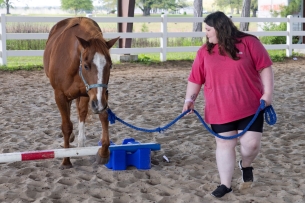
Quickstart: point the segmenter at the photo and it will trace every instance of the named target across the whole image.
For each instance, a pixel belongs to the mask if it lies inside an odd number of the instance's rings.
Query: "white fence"
[[[160,61],[166,61],[166,55],[170,52],[195,52],[200,48],[199,46],[169,47],[167,45],[167,38],[184,37],[204,37],[206,32],[168,32],[167,27],[168,23],[186,23],[203,22],[203,17],[169,17],[165,14],[160,17],[145,17],[141,18],[139,17],[135,18],[131,17],[92,17],[92,19],[99,23],[111,23],[132,22],[136,23],[140,22],[149,23],[155,22],[160,24],[161,27],[160,32],[148,33],[103,33],[105,38],[114,38],[119,36],[122,38],[160,38],[160,47],[134,48],[115,48],[111,49],[111,54],[128,54],[151,53],[160,53]],[[51,23],[55,23],[61,20],[65,19],[65,17],[38,17],[16,16],[7,16],[3,13],[1,16],[1,25],[0,32],[1,36],[0,45],[0,64],[7,64],[7,57],[12,56],[42,56],[44,51],[45,50],[6,50],[6,40],[17,39],[15,40],[34,39],[48,39],[48,33],[6,33],[6,24],[13,22],[29,22],[33,23],[38,22]],[[267,50],[273,50],[286,49],[286,56],[292,56],[292,49],[305,49],[305,44],[292,44],[292,36],[305,36],[305,31],[293,31],[292,24],[298,22],[305,23],[305,18],[293,18],[291,15],[286,18],[257,18],[247,17],[249,18],[234,17],[231,19],[235,22],[282,22],[287,23],[287,31],[265,31],[247,32],[257,36],[286,36],[287,40],[287,44],[282,44],[264,45]]]

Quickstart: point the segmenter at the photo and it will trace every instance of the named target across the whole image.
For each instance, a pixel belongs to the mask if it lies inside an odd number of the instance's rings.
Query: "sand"
[[[147,133],[134,130],[118,122],[110,126],[110,134],[112,142],[119,144],[126,138],[133,138],[142,143],[155,142],[161,144],[161,150],[151,152],[151,170],[139,170],[132,166],[122,171],[114,171],[102,165],[96,167],[94,156],[71,158],[73,169],[59,170],[61,159],[54,159],[5,163],[0,164],[0,202],[16,203],[21,202],[64,202],[110,202],[117,203],[140,202],[178,203],[243,202],[270,202],[274,203],[305,202],[305,167],[304,109],[305,59],[300,58],[296,61],[289,59],[284,62],[274,64],[275,79],[274,108],[278,117],[277,125],[271,126],[265,123],[261,152],[253,163],[255,180],[251,187],[243,187],[237,163],[240,157],[238,152],[232,184],[233,192],[218,200],[209,195],[220,184],[215,160],[215,139],[203,126],[194,114],[181,119],[164,133]],[[63,141],[60,128],[61,118],[54,100],[53,91],[43,71],[19,71],[15,72],[0,72],[0,153],[23,152],[37,150],[58,149]],[[117,64],[112,71],[109,87],[109,105],[113,112],[120,118],[138,127],[153,128],[166,125],[181,114],[187,81],[192,62],[182,61],[174,61],[161,64],[144,65],[132,63]],[[97,146],[102,129],[97,115],[90,115],[86,126],[87,146]],[[78,135],[78,122],[74,102],[72,108],[72,121],[74,125],[74,134]],[[202,92],[194,108],[203,115]],[[169,163],[163,159],[163,154],[169,158]]]

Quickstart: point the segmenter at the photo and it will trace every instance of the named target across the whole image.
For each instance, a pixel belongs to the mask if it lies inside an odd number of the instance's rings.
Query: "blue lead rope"
[[[117,117],[108,107],[108,119],[111,124],[114,124],[116,120],[129,127],[139,131],[152,133],[153,132],[158,132],[160,133],[164,131],[170,127],[174,124],[180,119],[184,116],[191,111],[193,111],[197,116],[206,129],[212,134],[217,137],[223,139],[233,139],[242,136],[251,126],[256,119],[260,111],[264,110],[265,120],[269,125],[273,125],[276,123],[277,119],[276,114],[272,106],[269,106],[265,107],[265,101],[263,100],[262,99],[259,107],[251,121],[241,133],[231,136],[222,136],[216,133],[205,123],[203,119],[197,111],[193,109],[193,110],[190,109],[186,111],[181,114],[171,122],[166,125],[162,127],[158,127],[154,129],[150,129],[140,128],[130,124]]]

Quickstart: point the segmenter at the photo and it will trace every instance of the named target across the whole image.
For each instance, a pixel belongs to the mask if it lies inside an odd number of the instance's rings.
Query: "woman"
[[[260,100],[264,100],[267,105],[271,105],[273,92],[273,79],[272,62],[265,48],[255,36],[247,34],[238,30],[231,20],[222,12],[217,11],[208,15],[205,19],[206,42],[198,51],[189,75],[183,112],[194,108],[194,103],[203,84],[204,86],[205,109],[204,112],[206,122],[210,124],[213,131],[223,136],[232,136],[242,131],[252,119],[260,104]],[[221,139],[216,137],[216,161],[220,177],[220,185],[210,195],[219,198],[232,191],[231,187],[231,183],[236,161],[236,156],[235,149],[238,139]],[[242,178],[244,182],[253,182],[253,176],[251,164],[259,152],[264,123],[263,112],[261,112],[256,120],[248,131],[242,136],[239,139],[241,147],[241,159],[238,164],[242,172]]]

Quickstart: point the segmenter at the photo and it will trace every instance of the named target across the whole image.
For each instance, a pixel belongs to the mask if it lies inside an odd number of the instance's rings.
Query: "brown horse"
[[[86,138],[85,135],[85,121],[88,111],[88,107],[90,103],[91,111],[99,115],[99,118],[102,124],[102,135],[101,140],[102,146],[97,153],[97,162],[101,164],[107,163],[109,158],[109,148],[110,142],[108,128],[109,126],[107,108],[108,108],[108,93],[107,88],[109,80],[112,63],[109,50],[119,38],[117,38],[107,41],[103,38],[102,32],[98,24],[90,18],[80,17],[76,17],[63,20],[54,25],[50,31],[43,57],[44,69],[47,76],[54,90],[55,100],[61,115],[62,121],[61,127],[64,138],[64,148],[70,148],[69,142],[74,142],[73,125],[70,119],[72,100],[76,99],[76,104],[79,117],[79,124],[78,147],[84,147]],[[69,157],[65,157],[62,162],[61,167],[63,169],[72,167]]]

